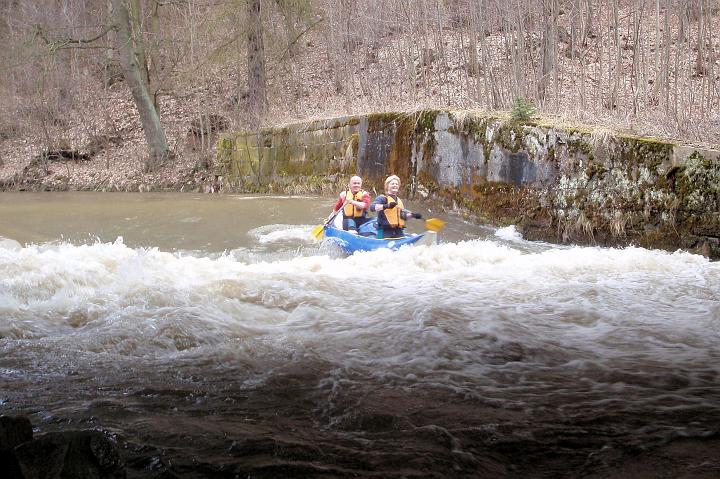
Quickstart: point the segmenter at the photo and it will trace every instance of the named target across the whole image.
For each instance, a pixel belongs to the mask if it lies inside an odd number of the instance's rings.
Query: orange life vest
[[[390,226],[394,228],[405,228],[405,220],[401,216],[401,212],[404,207],[402,200],[400,198],[394,199],[388,195],[384,195],[388,203],[394,200],[397,204],[395,208],[389,209],[383,209],[382,212]]]
[[[344,204],[343,211],[344,217],[349,218],[357,218],[361,217],[365,215],[365,210],[357,207],[350,203]],[[363,189],[354,194],[350,190],[346,190],[345,200],[351,199],[355,201],[361,201],[366,193]]]

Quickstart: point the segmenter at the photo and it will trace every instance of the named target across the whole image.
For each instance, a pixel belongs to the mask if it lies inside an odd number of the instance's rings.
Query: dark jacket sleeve
[[[385,205],[387,204],[387,198],[383,195],[378,195],[373,201],[371,207],[371,211],[374,211],[374,206],[378,204]]]

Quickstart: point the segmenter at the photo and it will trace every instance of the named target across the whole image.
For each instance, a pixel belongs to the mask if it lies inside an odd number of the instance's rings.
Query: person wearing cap
[[[343,218],[343,229],[352,232],[356,232],[361,225],[368,221],[367,213],[370,208],[370,196],[368,192],[362,189],[362,178],[356,175],[351,177],[348,183],[348,187],[345,191],[341,192],[332,212],[335,212],[342,208]]]
[[[405,223],[407,219],[412,218],[419,219],[423,217],[418,213],[413,213],[409,210],[404,208],[403,202],[398,196],[400,188],[400,178],[395,175],[388,176],[384,183],[384,194],[377,197],[370,206],[370,211],[377,212],[377,238],[382,239],[399,238],[404,236]]]

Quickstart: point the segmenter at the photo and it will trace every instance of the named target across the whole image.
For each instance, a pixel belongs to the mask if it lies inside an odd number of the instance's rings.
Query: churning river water
[[[720,476],[720,263],[684,252],[551,245],[526,241],[512,229],[473,225],[415,203],[414,209],[449,222],[438,245],[347,255],[312,238],[310,232],[328,213],[334,198],[172,194],[2,193],[0,201],[0,414],[28,416],[38,432],[97,428],[119,442],[131,477],[693,477]]]

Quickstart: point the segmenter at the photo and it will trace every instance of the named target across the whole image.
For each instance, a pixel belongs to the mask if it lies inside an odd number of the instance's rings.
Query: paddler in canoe
[[[369,210],[377,213],[377,239],[401,238],[405,236],[404,230],[406,224],[406,220],[410,218],[421,219],[422,215],[404,208],[403,202],[398,195],[400,188],[400,178],[395,175],[388,176],[384,183],[384,194],[378,196],[372,203]]]
[[[342,226],[344,230],[356,234],[361,226],[369,220],[367,214],[370,208],[370,196],[368,192],[362,189],[362,177],[355,175],[350,178],[347,189],[341,192],[337,201],[333,209],[334,213],[342,208],[343,219]]]
[[[341,193],[330,215],[324,224],[316,226],[312,231],[312,235],[317,239],[329,238],[337,244],[346,252],[351,254],[357,251],[369,251],[382,248],[394,249],[426,240],[426,244],[436,244],[436,233],[442,230],[446,224],[441,220],[434,217],[426,221],[427,232],[420,234],[404,235],[405,220],[411,218],[421,218],[421,215],[404,208],[402,200],[397,196],[400,186],[399,178],[392,174],[385,182],[385,194],[379,196],[370,207],[370,211],[376,211],[378,218],[368,218],[363,207],[369,200],[362,188],[362,178],[354,176],[348,184],[348,190]],[[383,239],[379,239],[377,228],[381,220],[383,226],[381,234]],[[350,197],[350,202],[345,200]]]

